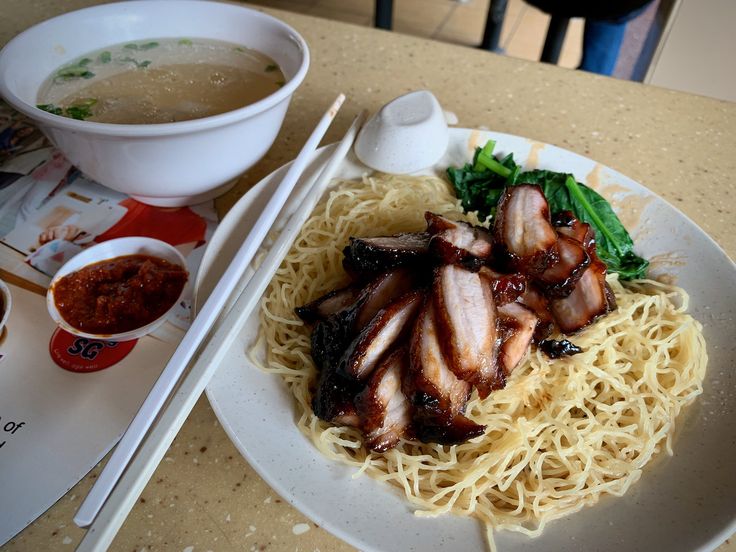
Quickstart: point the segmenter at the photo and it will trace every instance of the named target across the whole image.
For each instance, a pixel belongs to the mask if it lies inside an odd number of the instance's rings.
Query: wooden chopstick
[[[308,165],[312,155],[345,99],[341,93],[321,119],[268,202],[253,228],[241,246],[181,341],[118,444],[103,470],[74,517],[75,523],[82,528],[92,523],[128,465],[133,456],[185,370],[199,349],[265,238],[302,173]]]
[[[242,327],[256,306],[276,270],[337,169],[351,147],[366,114],[361,113],[355,120],[346,134],[334,151],[325,167],[307,192],[300,206],[289,219],[261,264],[238,297],[233,307],[218,326],[176,391],[125,473],[105,504],[77,549],[78,552],[106,550],[158,465],[201,394],[236,339]]]

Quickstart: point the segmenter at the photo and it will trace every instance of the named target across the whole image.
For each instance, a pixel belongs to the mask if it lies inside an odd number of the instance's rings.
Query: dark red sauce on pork
[[[180,266],[160,258],[144,255],[127,255],[92,264],[61,278],[54,286],[55,305],[63,319],[71,326],[86,333],[101,334],[113,334],[125,332],[144,326],[160,317],[175,303],[188,279],[188,272]]]

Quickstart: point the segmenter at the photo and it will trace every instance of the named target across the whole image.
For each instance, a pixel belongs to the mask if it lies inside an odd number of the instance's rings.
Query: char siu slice
[[[411,407],[402,390],[402,380],[408,364],[408,347],[402,347],[396,350],[383,360],[370,377],[365,388],[356,398],[355,402],[361,423],[361,427],[365,435],[365,446],[371,450],[378,452],[384,452],[396,446],[400,438],[406,434],[411,424]]]
[[[432,291],[437,329],[441,338],[442,347],[448,366],[457,377],[470,383],[476,387],[482,399],[487,397],[493,389],[503,388],[504,384],[503,375],[499,373],[496,361],[497,352],[496,345],[497,334],[496,325],[496,313],[491,286],[478,274],[456,265],[446,265],[436,270]]]
[[[550,310],[562,332],[568,334],[576,332],[593,322],[597,318],[606,314],[616,308],[615,297],[610,287],[606,281],[606,264],[598,258],[596,251],[595,234],[590,225],[575,218],[570,211],[555,214],[555,221],[559,233],[582,242],[586,252],[590,259],[590,264],[583,272],[572,292],[567,297],[554,299],[550,303]]]
[[[428,226],[427,230],[431,237],[429,245],[429,252],[443,264],[461,264],[472,270],[479,269],[483,262],[490,257],[492,250],[492,240],[490,232],[485,228],[473,226],[463,221],[452,221],[440,215],[426,212],[425,216]]]
[[[536,283],[544,292],[547,297],[563,298],[569,295],[573,290],[576,284],[590,263],[590,258],[581,242],[563,233],[558,233],[557,246],[559,257],[557,261],[551,265],[536,278]]]
[[[379,311],[397,298],[410,290],[414,285],[415,279],[411,272],[404,268],[397,269],[378,275],[359,291],[357,299],[347,307],[331,315],[316,324],[313,331],[311,340],[312,348],[312,356],[318,368],[322,369],[326,366],[336,368],[345,351],[356,336],[373,318]]]
[[[558,326],[563,333],[570,334],[578,331],[591,323],[597,318],[609,312],[609,293],[607,289],[605,264],[600,261],[596,260],[586,269],[570,295],[564,298],[552,300],[550,304],[550,309]]]
[[[317,323],[313,329],[311,337],[311,354],[318,370],[325,371],[335,371],[341,358],[354,336],[355,315],[356,311],[352,309],[346,309],[330,316],[326,319]]]
[[[538,343],[547,338],[554,331],[554,319],[550,310],[549,302],[545,296],[533,286],[529,284],[523,294],[518,300],[519,303],[527,307],[536,315],[538,320],[534,332],[533,341]]]
[[[359,302],[357,306],[356,331],[362,330],[374,317],[378,312],[397,298],[411,290],[417,280],[412,272],[406,268],[401,267],[382,274],[373,279],[361,292]]]
[[[502,340],[498,357],[499,365],[507,376],[520,364],[530,347],[538,319],[532,311],[519,303],[509,303],[498,308],[499,326],[499,332]]]
[[[587,251],[595,235],[590,225],[577,219],[571,211],[562,211],[554,214],[552,222],[557,232],[570,237],[583,244]]]
[[[447,365],[441,350],[435,320],[433,302],[428,298],[423,306],[413,330],[411,338],[409,357],[409,368],[403,383],[403,389],[413,408],[414,416],[414,427],[418,437],[423,441],[450,444],[458,443],[482,434],[485,428],[473,422],[462,415],[471,391],[470,383],[457,378]]]
[[[434,442],[446,445],[460,444],[468,440],[483,434],[486,426],[477,424],[462,414],[458,414],[453,419],[439,418],[431,418],[419,416],[415,419],[413,428],[415,434],[420,441],[428,443]]]
[[[437,416],[453,417],[455,414],[462,413],[470,395],[471,387],[468,382],[458,379],[450,369],[447,364],[441,350],[435,319],[435,314],[432,300],[427,298],[418,316],[411,335],[409,371],[405,380],[406,384],[405,393],[413,405],[433,410]]]
[[[405,233],[392,236],[385,236],[369,238],[350,238],[348,246],[343,250],[345,258],[343,264],[348,272],[358,276],[383,272],[402,265],[422,265],[427,262],[430,235],[424,231],[419,233]]]
[[[344,375],[357,380],[365,380],[371,373],[385,354],[403,334],[406,334],[411,327],[417,312],[424,298],[423,292],[414,290],[402,296],[377,313],[372,319],[360,332],[347,349],[340,363],[339,371]]]
[[[484,265],[479,271],[479,275],[491,285],[494,300],[496,307],[519,300],[524,294],[528,285],[526,276],[520,273],[505,274],[497,272]]]
[[[509,271],[519,271],[530,275],[539,274],[557,260],[558,255],[556,247],[557,235],[551,224],[548,204],[540,187],[536,185],[524,184],[507,187],[500,199],[493,231],[494,243],[499,259],[503,260]]]
[[[325,320],[331,315],[336,313],[355,303],[361,289],[354,286],[349,286],[341,289],[334,290],[303,306],[295,309],[296,314],[305,322],[310,323],[314,323],[318,321]]]
[[[314,412],[320,419],[340,425],[357,427],[361,424],[355,405],[354,399],[361,390],[361,385],[353,381],[349,381],[338,374],[334,367],[328,366],[321,371],[319,376],[316,390],[312,398],[312,407]]]

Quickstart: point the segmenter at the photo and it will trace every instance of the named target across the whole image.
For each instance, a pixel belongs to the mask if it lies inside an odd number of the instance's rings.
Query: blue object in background
[[[608,76],[613,74],[621,47],[624,39],[627,23],[642,13],[649,6],[649,1],[643,6],[616,19],[603,19],[585,18],[583,45],[583,55],[579,69]]]
[[[584,26],[583,49],[583,55],[579,69],[608,76],[613,74],[624,37],[626,28],[627,22],[619,23],[587,19]]]

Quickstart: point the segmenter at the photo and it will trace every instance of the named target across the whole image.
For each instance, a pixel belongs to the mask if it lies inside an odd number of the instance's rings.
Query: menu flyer
[[[0,102],[0,278],[9,286],[11,297],[9,319],[0,333],[0,534],[0,547],[58,500],[107,454],[124,432],[190,324],[192,287],[205,246],[218,224],[213,202],[188,207],[164,208],[144,204],[86,178],[57,151],[27,119]],[[79,338],[56,327],[46,307],[46,289],[54,273],[75,254],[97,243],[124,236],[144,236],[159,239],[176,247],[186,258],[190,277],[184,297],[160,329],[139,340],[120,342]]]

